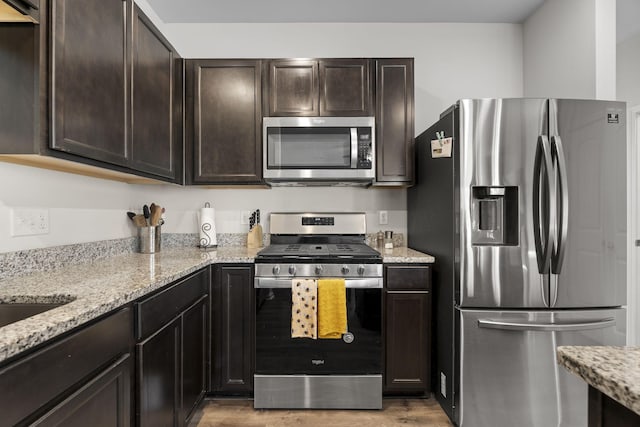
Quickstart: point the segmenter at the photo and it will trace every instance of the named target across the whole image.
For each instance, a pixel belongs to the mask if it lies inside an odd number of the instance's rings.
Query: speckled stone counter
[[[568,370],[577,375],[590,385],[636,413],[640,415],[640,347],[577,346],[559,346],[557,350],[557,361]]]
[[[0,280],[0,303],[58,303],[63,305],[0,328],[0,362],[12,357],[141,297],[210,264],[221,263],[253,263],[258,249],[226,246],[206,251],[195,248],[170,247],[154,255],[134,253],[123,253],[99,258],[94,261],[69,265],[49,271],[33,272],[31,268],[27,269],[28,274],[11,276]],[[381,249],[384,263],[434,263],[434,257],[405,247],[397,247],[392,250]],[[19,264],[13,260],[16,269]]]
[[[252,263],[258,250],[244,247],[224,247],[210,252],[192,248],[187,248],[164,250],[154,255],[134,253],[119,255],[87,263],[72,265],[52,271],[33,273],[0,281],[0,302],[29,303],[67,303],[59,307],[0,328],[0,362],[143,296],[210,264],[221,263]]]
[[[432,256],[406,247],[395,247],[392,249],[382,249],[376,248],[381,254],[383,258],[383,263],[434,263],[436,259]]]

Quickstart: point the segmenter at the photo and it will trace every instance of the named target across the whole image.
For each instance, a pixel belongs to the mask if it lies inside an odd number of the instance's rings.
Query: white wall
[[[0,253],[24,249],[29,249],[67,244],[120,238],[134,235],[134,231],[125,215],[126,211],[136,207],[130,203],[132,187],[127,184],[47,170],[5,163],[0,163]],[[45,235],[12,237],[10,233],[11,221],[11,211],[15,208],[43,208],[49,210],[49,233]]]
[[[416,133],[421,132],[437,119],[442,111],[461,97],[522,97],[522,25],[498,24],[319,24],[165,24],[162,30],[184,58],[265,58],[308,57],[415,57],[415,103]]]
[[[239,220],[241,211],[260,208],[265,219],[268,212],[310,210],[367,212],[370,232],[385,228],[406,234],[406,189],[319,188],[276,188],[268,190],[248,189],[218,189],[184,188],[166,185],[154,186],[130,185],[0,163],[0,252],[130,236],[135,233],[125,215],[126,210],[139,210],[143,203],[155,202],[167,208],[165,232],[196,232],[195,211],[208,201],[217,209],[217,232],[240,232],[246,230]],[[184,58],[348,57],[415,57],[416,133],[421,132],[437,119],[441,111],[461,97],[522,97],[522,30],[520,25],[502,24],[229,24],[222,25],[164,24],[151,13],[151,17]],[[10,237],[8,219],[10,207],[34,206],[50,208],[51,231],[48,235],[33,237]],[[389,210],[389,225],[380,226],[377,222],[377,210]],[[137,1],[145,12],[151,12],[145,1]]]
[[[640,229],[640,203],[638,195],[638,190],[640,182],[640,172],[638,168],[640,164],[640,153],[639,149],[640,135],[640,127],[638,115],[640,114],[640,33],[639,33],[620,42],[617,47],[617,91],[618,99],[627,102],[628,109],[629,135],[629,177],[628,200],[630,213],[629,218],[629,250],[630,256],[628,273],[629,277],[628,283],[629,289],[628,299],[629,303],[629,317],[628,326],[629,336],[628,345],[640,345],[640,285],[639,281],[640,269],[640,258],[639,249],[634,245],[634,241],[637,237]]]
[[[548,0],[524,22],[523,28],[524,96],[531,97],[587,98],[604,99],[616,99],[615,42],[615,16],[616,4],[615,0]]]
[[[622,101],[626,101],[629,107],[640,105],[640,33],[623,41],[617,45],[617,98]]]

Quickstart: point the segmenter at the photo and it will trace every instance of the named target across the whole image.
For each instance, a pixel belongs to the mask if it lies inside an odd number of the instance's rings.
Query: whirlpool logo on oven
[[[312,359],[312,364],[316,366],[324,365],[325,361],[322,359]]]

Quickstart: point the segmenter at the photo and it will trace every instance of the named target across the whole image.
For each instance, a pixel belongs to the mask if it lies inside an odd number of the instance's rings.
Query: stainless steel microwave
[[[264,117],[263,122],[263,176],[266,181],[274,183],[323,181],[340,183],[371,183],[375,177],[375,117]]]

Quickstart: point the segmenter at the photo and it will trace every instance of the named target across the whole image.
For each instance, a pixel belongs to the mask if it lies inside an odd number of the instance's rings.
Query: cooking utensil
[[[146,225],[150,225],[149,224],[150,213],[148,205],[145,204],[143,207],[143,215],[145,219]]]
[[[260,211],[258,208],[256,211],[256,224],[259,225],[260,223]]]
[[[162,208],[158,205],[152,204],[150,208],[151,212],[150,213],[150,222],[152,226],[158,226],[160,222],[162,214]]]
[[[254,227],[256,219],[256,213],[255,211],[251,214],[250,219],[250,221],[249,226],[250,224],[249,230],[251,231]]]
[[[129,219],[133,220],[133,219],[136,215],[136,213],[134,212],[129,211],[128,213],[127,211],[127,217],[128,215]]]
[[[132,220],[137,227],[145,227],[147,226],[147,222],[144,216],[139,214],[133,217]]]

